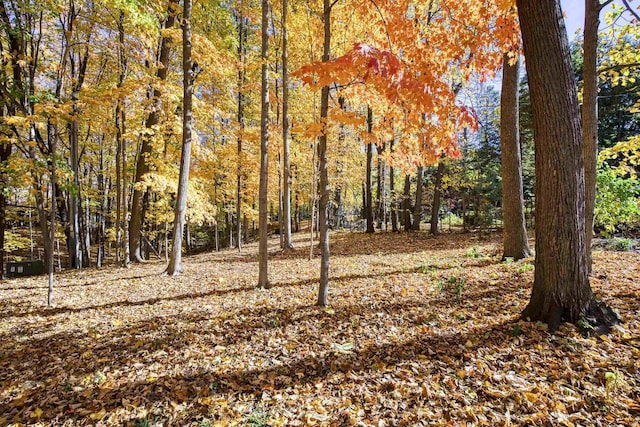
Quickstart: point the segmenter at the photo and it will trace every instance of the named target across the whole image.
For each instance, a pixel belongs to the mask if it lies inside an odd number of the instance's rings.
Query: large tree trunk
[[[325,125],[322,135],[319,137],[318,146],[319,174],[320,181],[319,189],[320,193],[319,208],[319,218],[321,258],[320,279],[318,296],[317,301],[317,306],[326,306],[328,302],[329,254],[330,256],[329,245],[328,210],[330,191],[328,179],[327,140],[327,134],[328,130]],[[328,62],[330,57],[331,27],[331,0],[324,0],[323,18],[324,26],[324,41],[322,62]],[[321,92],[321,98],[320,117],[322,123],[326,123],[328,115],[329,87],[324,85]]]
[[[439,214],[441,203],[442,185],[442,181],[445,169],[445,165],[443,159],[440,159],[436,172],[434,190],[434,194],[431,213],[430,228],[430,234],[435,235],[439,234]]]
[[[182,148],[177,196],[174,212],[173,244],[166,273],[171,276],[180,274],[182,270],[181,264],[183,235],[187,203],[188,188],[192,135],[192,111],[193,87],[195,75],[192,65],[192,56],[191,27],[190,23],[192,2],[188,0],[184,0],[182,25],[183,41],[183,122]]]
[[[609,308],[604,309],[595,299],[589,283],[585,241],[584,200],[584,181],[580,115],[570,58],[567,36],[559,0],[542,0],[534,2],[517,0],[530,88],[535,146],[536,242],[535,277],[530,301],[522,314],[524,318],[547,323],[551,331],[556,330],[562,321],[572,322],[587,321],[604,332],[615,318]]]
[[[412,227],[413,230],[419,231],[422,215],[422,203],[423,183],[424,169],[421,165],[417,170],[416,176],[417,180],[416,196],[414,208],[414,217]]]
[[[268,278],[268,167],[268,144],[269,130],[268,126],[269,114],[268,47],[268,0],[261,0],[262,6],[262,32],[261,55],[262,60],[261,79],[261,120],[260,143],[260,172],[259,195],[259,275],[258,286],[262,288],[269,288],[270,284]]]
[[[591,246],[593,233],[597,178],[598,123],[598,106],[597,95],[598,89],[597,58],[599,16],[602,7],[599,0],[585,0],[585,11],[583,77],[582,132],[582,146],[584,161],[585,199],[585,241],[588,271],[590,274],[592,265]]]
[[[366,227],[366,233],[374,233],[373,213],[372,192],[372,148],[373,144],[369,141],[367,144],[366,167],[366,200],[365,205]],[[372,111],[369,106],[367,109],[367,130],[370,136],[372,130]]]
[[[508,54],[503,55],[503,72],[501,98],[500,132],[502,164],[502,205],[503,227],[503,259],[508,257],[517,260],[530,256],[524,212],[524,201],[518,115],[519,61],[510,66]]]
[[[285,249],[293,248],[291,224],[291,167],[290,163],[289,112],[288,63],[288,43],[287,20],[287,12],[288,0],[282,0],[282,75],[283,97],[282,116],[283,138],[283,171],[284,175],[283,182],[283,240],[283,245]]]
[[[129,241],[130,261],[139,262],[144,260],[142,252],[142,232],[146,210],[144,201],[147,190],[140,187],[146,174],[150,171],[149,157],[152,153],[152,135],[145,135],[142,139],[142,143],[136,167],[134,186],[131,208],[131,218],[129,224]],[[156,77],[157,81],[153,88],[150,111],[145,121],[145,128],[150,132],[154,132],[154,127],[159,124],[162,92],[160,87],[166,79],[169,66],[171,39],[167,36],[161,36],[160,51]],[[164,28],[169,29],[173,27],[175,22],[175,14],[178,7],[178,0],[171,0],[168,5],[168,15],[165,22]]]

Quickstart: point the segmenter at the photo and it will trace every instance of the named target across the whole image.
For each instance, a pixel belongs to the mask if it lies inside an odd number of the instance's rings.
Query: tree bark
[[[12,146],[10,143],[0,143],[0,278],[4,277],[5,244],[6,213],[6,199],[5,188],[7,181],[7,175],[4,167],[11,154]]]
[[[404,231],[408,231],[412,230],[411,211],[411,203],[410,192],[411,184],[409,175],[405,175],[402,209],[403,211],[403,221]]]
[[[599,16],[601,9],[600,0],[585,0],[585,11],[583,74],[582,135],[584,166],[585,192],[585,241],[588,271],[590,274],[592,266],[591,245],[593,233],[597,179],[598,124],[598,102],[597,98],[598,86],[597,59]]]
[[[49,219],[49,226],[48,230],[49,234],[48,239],[45,239],[45,244],[49,248],[46,252],[46,261],[48,276],[47,306],[51,308],[53,300],[54,272],[54,244],[55,240],[56,200],[56,165],[57,143],[57,137],[53,135],[51,123],[48,123],[48,131],[49,149],[51,157],[50,160],[50,185],[51,191]],[[47,229],[45,225],[42,230],[45,234]]]
[[[287,20],[287,12],[288,0],[282,0],[282,63],[282,75],[283,97],[282,115],[283,137],[283,171],[284,175],[283,182],[283,214],[284,238],[283,245],[285,249],[289,249],[293,248],[291,224],[291,176],[290,153],[290,142],[289,111],[288,62],[288,43]]]
[[[389,187],[391,200],[390,209],[391,222],[392,228],[392,232],[398,232],[397,204],[397,197],[395,193],[395,173],[394,169],[390,164],[389,169]],[[390,142],[390,150],[392,154],[393,152],[394,142],[393,138]]]
[[[130,259],[129,252],[128,231],[127,220],[128,210],[126,162],[126,143],[124,136],[126,129],[126,117],[125,108],[123,108],[124,100],[122,94],[118,94],[115,112],[116,142],[116,199],[116,260],[118,264],[126,267]],[[118,51],[120,72],[118,79],[117,88],[121,90],[124,85],[127,69],[127,57],[125,49],[124,12],[121,10],[118,21]]]
[[[376,213],[378,221],[377,226],[378,229],[386,228],[387,219],[386,214],[386,164],[381,157],[386,149],[385,142],[377,146],[378,167],[377,186],[377,204]]]
[[[321,121],[324,125],[322,134],[319,138],[318,145],[319,174],[320,182],[319,188],[320,192],[319,209],[320,246],[321,252],[320,275],[317,304],[319,306],[326,306],[328,301],[329,255],[330,257],[328,218],[328,208],[330,193],[328,178],[327,143],[327,135],[328,129],[326,125],[328,114],[329,86],[323,86],[321,93],[321,100],[320,115]],[[323,0],[323,6],[324,38],[322,62],[328,62],[330,58],[331,26],[331,4],[330,0]]]
[[[238,57],[240,65],[238,72],[238,93],[237,116],[239,131],[237,141],[237,160],[236,193],[236,246],[240,252],[242,248],[242,227],[241,223],[242,211],[242,177],[243,143],[245,123],[244,120],[244,109],[245,105],[244,86],[246,78],[245,66],[246,46],[248,31],[245,24],[244,12],[241,8],[239,15],[238,32]],[[234,240],[230,237],[230,243]]]
[[[422,166],[417,167],[416,179],[417,177],[416,199],[413,212],[414,212],[414,217],[412,227],[413,230],[419,231],[421,222],[422,214],[422,202],[423,182],[424,170]]]
[[[430,234],[435,235],[439,234],[439,213],[441,205],[442,181],[445,170],[445,164],[442,158],[438,164],[436,172],[434,190],[434,196],[432,206],[430,225]]]
[[[262,60],[261,79],[261,120],[260,143],[260,172],[259,195],[259,275],[258,286],[262,288],[269,288],[268,269],[268,167],[269,110],[268,53],[268,0],[261,0],[262,8],[262,32],[261,55]]]
[[[559,0],[542,0],[535,2],[517,0],[530,88],[535,146],[536,243],[535,276],[530,302],[522,313],[523,318],[546,323],[551,331],[555,331],[562,321],[591,323],[600,332],[605,333],[617,318],[608,307],[602,305],[595,299],[589,283],[585,242],[584,182],[581,123],[567,36]]]
[[[181,262],[182,258],[182,246],[187,202],[192,136],[192,117],[193,87],[195,76],[195,71],[192,66],[192,59],[191,24],[190,26],[192,4],[191,0],[184,0],[183,9],[182,31],[183,35],[183,122],[182,148],[177,196],[174,212],[173,245],[166,273],[171,276],[178,275],[182,270]]]
[[[129,241],[130,261],[135,262],[140,262],[144,260],[142,252],[142,232],[146,211],[144,200],[147,190],[140,187],[146,174],[150,171],[149,157],[152,153],[152,135],[145,135],[142,139],[142,143],[136,167],[131,208],[131,216],[129,224]],[[169,66],[171,41],[169,37],[163,35],[160,42],[160,52],[156,76],[158,83],[153,87],[151,108],[145,122],[145,128],[150,132],[155,132],[154,127],[159,124],[160,116],[162,89],[157,85],[162,85],[166,80]],[[164,28],[169,29],[173,27],[175,22],[175,15],[178,8],[178,0],[171,0],[168,5],[168,15],[165,22]]]
[[[373,213],[372,192],[372,156],[373,158],[372,149],[372,142],[367,142],[366,169],[366,201],[365,205],[366,225],[366,233],[374,233]],[[369,106],[367,109],[367,130],[370,136],[371,135],[372,129],[372,111]]]
[[[502,166],[502,205],[503,227],[503,259],[508,257],[517,260],[527,257],[531,255],[528,243],[524,212],[524,201],[522,177],[522,168],[518,121],[519,101],[518,95],[519,81],[519,61],[510,66],[508,54],[503,54],[503,70],[501,100],[500,131]]]

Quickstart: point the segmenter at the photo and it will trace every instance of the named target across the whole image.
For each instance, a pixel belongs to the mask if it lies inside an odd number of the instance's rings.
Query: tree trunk
[[[435,235],[439,234],[439,213],[441,205],[442,181],[445,170],[445,164],[442,158],[438,164],[435,178],[434,193],[431,215],[430,226],[430,234]]]
[[[403,225],[405,231],[409,231],[412,229],[411,212],[411,201],[410,194],[411,184],[409,175],[405,175],[405,179],[404,186],[402,207],[403,213]]]
[[[283,137],[283,171],[284,175],[283,188],[283,200],[284,246],[285,249],[293,248],[291,224],[291,176],[290,153],[289,105],[288,68],[288,43],[287,20],[287,12],[288,0],[282,0],[282,75],[283,97],[282,115]]]
[[[328,301],[329,254],[330,255],[329,241],[328,216],[328,208],[330,193],[328,178],[327,143],[327,133],[329,129],[325,126],[318,142],[319,173],[320,177],[319,224],[321,256],[320,279],[317,303],[318,306],[326,306]],[[322,62],[328,62],[330,58],[331,26],[331,0],[324,0],[323,18],[324,26],[324,41]],[[321,106],[320,111],[321,123],[326,123],[328,115],[329,86],[323,86],[321,93]]]
[[[386,216],[386,162],[381,158],[386,148],[384,143],[378,146],[378,165],[377,188],[377,210],[378,223],[377,225],[378,229],[386,228],[387,219]]]
[[[243,143],[245,123],[244,122],[244,109],[245,105],[244,86],[246,78],[245,67],[246,45],[248,29],[245,23],[245,18],[241,9],[239,16],[238,31],[238,58],[240,65],[238,72],[238,92],[237,119],[239,128],[239,132],[237,140],[237,160],[236,193],[236,244],[239,252],[242,248],[242,227],[241,223],[242,211],[242,177]],[[230,237],[230,243],[234,239]]]
[[[195,75],[192,65],[191,18],[191,10],[192,4],[191,0],[184,0],[182,25],[183,41],[183,122],[182,148],[177,197],[174,212],[173,245],[166,273],[171,276],[178,275],[182,270],[181,262],[182,258],[182,246],[186,212],[192,136],[192,111],[193,87]]]
[[[269,112],[268,49],[268,8],[268,0],[261,0],[262,10],[262,32],[261,55],[262,60],[261,79],[261,119],[260,142],[260,172],[259,195],[259,275],[258,286],[262,288],[270,288],[268,276],[268,158],[268,146],[269,130],[268,126]]]
[[[5,166],[11,154],[12,146],[10,143],[0,143],[0,219],[0,278],[4,277],[5,246],[6,209],[6,196],[5,189],[7,181],[7,176]]]
[[[577,324],[581,321],[589,322],[600,332],[606,332],[616,318],[612,311],[595,300],[589,283],[585,244],[584,181],[580,117],[566,31],[558,0],[542,0],[535,2],[517,0],[530,88],[535,146],[536,245],[535,276],[530,302],[522,313],[523,318],[547,323],[550,331],[555,331],[563,320]]]
[[[89,57],[88,40],[84,47],[84,52],[82,56],[78,54],[77,58],[75,52],[70,52],[69,57],[70,71],[72,84],[71,93],[71,104],[72,109],[71,118],[68,126],[70,154],[70,166],[73,173],[73,184],[74,190],[69,192],[70,204],[69,202],[71,232],[70,235],[70,258],[71,267],[77,269],[82,268],[87,260],[82,256],[84,255],[81,246],[82,237],[80,216],[81,214],[81,193],[79,171],[79,150],[78,107],[79,93],[82,87],[84,80]],[[71,3],[65,36],[67,39],[67,45],[71,44],[71,37],[75,29],[74,26],[75,20],[79,11],[76,11],[73,3]]]
[[[146,174],[151,170],[148,158],[152,153],[152,135],[145,135],[142,139],[142,143],[136,167],[131,208],[131,216],[129,224],[129,241],[130,261],[135,262],[140,262],[144,260],[142,252],[142,233],[146,210],[144,201],[147,190],[140,187]],[[154,127],[159,124],[161,104],[160,98],[162,94],[161,86],[166,80],[169,65],[171,41],[169,37],[163,36],[160,43],[160,52],[156,77],[158,81],[153,88],[150,111],[145,121],[145,128],[150,132],[155,132]],[[170,0],[168,7],[168,15],[165,22],[164,29],[171,29],[175,22],[175,14],[178,7],[178,0]]]
[[[51,193],[49,219],[48,239],[44,239],[48,250],[46,252],[46,261],[48,276],[47,306],[51,308],[53,300],[54,272],[54,250],[56,209],[56,167],[57,137],[53,133],[51,123],[48,123],[48,131],[49,149],[51,157],[50,162],[50,181]],[[42,226],[43,235],[47,231],[46,226]]]
[[[389,168],[389,185],[391,201],[390,210],[391,218],[392,232],[398,232],[397,204],[397,198],[395,192],[395,173],[394,169],[391,165]],[[390,144],[390,151],[393,155],[394,139],[391,139]]]
[[[598,125],[598,102],[597,98],[598,86],[597,59],[599,16],[602,7],[599,0],[585,0],[585,6],[583,80],[582,129],[582,146],[584,161],[585,198],[585,242],[588,272],[590,273],[592,266],[591,245],[593,233],[597,178]]]
[[[414,217],[412,227],[413,230],[419,231],[422,215],[422,202],[423,184],[424,168],[421,166],[417,168],[417,172],[416,176],[417,178],[416,199],[414,207]]]
[[[518,98],[519,78],[519,61],[510,66],[508,54],[503,54],[503,70],[501,100],[500,131],[502,166],[502,205],[503,227],[503,259],[508,257],[517,260],[531,256],[528,242],[524,212],[524,202],[522,178],[522,168],[520,147],[518,114],[519,108]]]
[[[374,233],[373,213],[372,192],[372,156],[373,158],[372,149],[372,142],[367,142],[366,169],[366,200],[365,204],[366,226],[366,233]],[[372,111],[370,107],[367,107],[367,131],[371,138],[372,126]]]

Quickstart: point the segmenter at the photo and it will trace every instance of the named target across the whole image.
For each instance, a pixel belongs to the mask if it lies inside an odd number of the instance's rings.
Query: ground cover
[[[273,289],[257,289],[257,245],[185,258],[183,274],[175,278],[159,276],[165,264],[154,261],[127,269],[103,268],[57,274],[53,308],[46,308],[46,280],[42,277],[0,281],[0,425],[23,424],[52,425],[254,425],[626,425],[640,425],[640,255],[635,252],[596,251],[592,285],[597,295],[619,312],[625,322],[609,336],[584,338],[574,325],[565,325],[551,335],[540,325],[518,319],[529,297],[533,276],[532,260],[502,262],[499,236],[482,239],[476,234],[429,236],[423,233],[365,235],[338,233],[332,235],[330,308],[315,308],[319,259],[308,260],[308,240],[298,234],[293,252],[279,253],[277,240],[271,241],[270,277]]]

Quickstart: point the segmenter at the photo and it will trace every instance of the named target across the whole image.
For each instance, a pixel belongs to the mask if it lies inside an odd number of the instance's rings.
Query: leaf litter
[[[257,289],[257,245],[247,245],[241,254],[230,250],[185,258],[182,276],[162,277],[163,263],[151,262],[125,269],[101,268],[57,274],[53,308],[45,308],[46,286],[44,277],[0,281],[0,425],[271,426],[334,425],[388,426],[423,425],[609,425],[640,426],[640,286],[638,253],[596,252],[592,286],[597,295],[618,311],[625,322],[609,336],[584,338],[573,325],[563,325],[556,334],[548,334],[545,325],[520,321],[519,314],[527,303],[533,279],[532,259],[501,263],[499,237],[482,240],[475,234],[429,237],[422,233],[372,235],[333,233],[329,308],[314,307],[320,259],[308,260],[308,241],[297,235],[296,250],[280,252],[276,240],[271,241],[269,270],[272,290]]]

